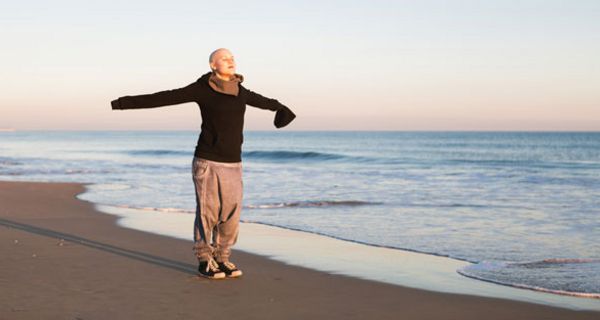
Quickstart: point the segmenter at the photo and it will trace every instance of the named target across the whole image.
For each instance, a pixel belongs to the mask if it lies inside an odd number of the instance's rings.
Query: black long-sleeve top
[[[121,97],[111,102],[112,109],[134,109],[151,108],[190,102],[195,102],[199,105],[202,119],[201,130],[195,150],[194,155],[198,157],[221,162],[241,162],[241,148],[243,141],[244,116],[247,104],[258,108],[276,111],[274,122],[275,128],[280,128],[289,124],[296,116],[290,109],[275,99],[265,97],[245,88],[239,82],[239,92],[237,96],[225,94],[217,91],[210,87],[208,81],[211,71],[201,76],[197,81],[181,88],[157,92],[155,93]]]

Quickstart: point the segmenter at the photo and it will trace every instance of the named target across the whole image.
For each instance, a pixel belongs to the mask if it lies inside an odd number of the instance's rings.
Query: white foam
[[[600,311],[600,300],[565,296],[500,285],[462,276],[456,271],[472,264],[467,262],[449,258],[402,250],[372,246],[332,238],[307,232],[297,231],[254,223],[241,223],[239,237],[235,249],[264,256],[282,262],[328,272],[410,287],[442,292],[466,294],[524,301],[580,310],[593,310]],[[179,212],[146,211],[132,208],[124,208],[95,204],[98,210],[119,216],[118,224],[125,227],[186,240],[192,241],[194,214]]]
[[[486,271],[503,269],[513,265],[520,265],[524,266],[529,265],[544,265],[553,264],[576,263],[591,263],[600,262],[598,259],[580,258],[550,258],[548,259],[525,262],[493,261],[483,261],[476,264],[467,265],[457,269],[457,272],[465,276],[480,280],[503,285],[550,293],[585,298],[600,299],[600,294],[596,293],[578,292],[554,289],[512,281],[504,281],[476,274],[479,271]]]

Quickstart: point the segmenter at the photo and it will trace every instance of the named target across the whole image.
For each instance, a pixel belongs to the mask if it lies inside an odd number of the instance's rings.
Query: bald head
[[[224,48],[220,48],[215,50],[210,54],[209,59],[209,63],[212,63],[217,59],[223,54],[227,54],[231,55],[231,53],[228,49]]]
[[[211,53],[209,57],[209,64],[212,71],[217,73],[217,75],[223,78],[227,79],[234,75],[236,66],[233,55],[228,49],[224,48],[219,48]]]

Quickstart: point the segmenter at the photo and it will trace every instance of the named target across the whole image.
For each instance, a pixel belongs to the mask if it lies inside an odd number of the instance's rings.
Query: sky
[[[187,86],[209,70],[208,57],[213,50],[223,47],[230,49],[237,62],[237,72],[243,75],[245,87],[287,105],[298,117],[286,128],[276,129],[273,124],[274,112],[247,106],[245,130],[455,130],[600,131],[600,1],[573,0],[567,1],[538,0],[418,1],[326,1],[237,1],[159,1],[147,0],[110,1],[0,1],[0,7],[0,127],[21,130],[199,130],[202,119],[196,102],[138,110],[111,110],[110,101],[122,96],[152,93]]]

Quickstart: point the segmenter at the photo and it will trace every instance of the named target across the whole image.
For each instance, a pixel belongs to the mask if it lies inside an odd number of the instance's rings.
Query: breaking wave
[[[568,258],[551,258],[541,260],[525,262],[493,261],[484,261],[463,267],[457,270],[458,273],[467,277],[489,282],[515,287],[550,293],[573,296],[600,299],[600,272],[600,259]],[[565,277],[566,273],[570,276]]]

